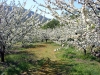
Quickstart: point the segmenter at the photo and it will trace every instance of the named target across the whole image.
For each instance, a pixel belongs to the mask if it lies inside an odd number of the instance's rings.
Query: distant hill
[[[39,19],[41,21],[43,19],[43,23],[46,22],[47,20],[51,20],[37,13],[37,12],[35,17],[39,16]],[[28,15],[29,17],[31,17],[31,14],[34,14],[34,11],[30,11]],[[27,10],[27,9],[26,9]],[[43,18],[44,18],[44,19]]]
[[[47,20],[51,20],[41,15],[41,14],[36,13],[36,16],[35,17],[39,16],[39,21],[41,21],[43,19],[43,23],[46,22]],[[34,14],[34,11],[31,11],[28,13],[28,18],[31,17],[31,15],[33,15]],[[12,10],[12,7],[11,6],[9,6],[9,11],[11,11]],[[28,9],[25,9],[26,12]],[[17,8],[19,8],[18,6]],[[25,21],[25,18],[24,21]],[[6,8],[5,9],[6,9]],[[44,18],[44,19],[43,19]]]

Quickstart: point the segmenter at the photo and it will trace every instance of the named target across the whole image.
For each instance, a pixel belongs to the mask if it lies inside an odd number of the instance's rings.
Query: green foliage
[[[76,15],[70,15],[70,17],[71,19],[75,19],[81,15],[78,14]]]
[[[95,27],[94,23],[93,25],[92,23],[91,29],[94,29]]]
[[[91,26],[89,28],[90,30],[95,29],[95,24],[91,24]]]
[[[47,23],[47,24],[41,27],[44,29],[51,28],[52,29],[58,27],[56,26],[60,26],[60,24],[58,20],[54,19],[53,20]]]
[[[74,39],[72,38],[68,38],[67,41],[74,41]]]

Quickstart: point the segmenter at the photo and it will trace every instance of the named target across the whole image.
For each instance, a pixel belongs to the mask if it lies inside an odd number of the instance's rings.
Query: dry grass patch
[[[56,46],[51,44],[41,43],[43,44],[38,44],[37,47],[33,48],[29,48],[26,50],[30,53],[35,53],[35,54],[38,58],[39,59],[48,57],[49,58],[52,60],[58,60],[58,58],[56,58],[55,54],[54,49],[56,49],[60,47],[61,46],[57,45]]]

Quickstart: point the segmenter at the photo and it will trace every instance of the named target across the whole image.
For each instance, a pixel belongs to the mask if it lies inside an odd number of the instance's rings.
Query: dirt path
[[[76,57],[75,59],[73,58],[67,58],[67,56],[65,60],[63,60],[59,58],[58,59],[59,54],[63,54],[64,53],[63,51],[65,50],[60,50],[57,52],[53,51],[56,49],[62,47],[58,45],[53,43],[40,43],[38,44],[34,44],[30,47],[34,47],[32,48],[26,48],[22,50],[17,50],[13,52],[15,53],[11,53],[6,56],[6,58],[7,64],[6,62],[2,68],[2,65],[0,65],[0,73],[4,73],[2,71],[10,73],[10,71],[12,71],[11,74],[6,74],[9,75],[16,75],[14,74],[19,75],[72,75],[72,71],[74,75],[75,74],[81,74],[80,72],[82,71],[83,72],[81,73],[89,71],[92,74],[91,70],[93,71],[94,70],[94,75],[95,73],[95,72],[100,73],[98,69],[99,69],[100,63],[95,61],[86,60],[80,59]],[[80,67],[82,67],[82,69],[81,71]],[[91,68],[95,68],[94,69],[89,69]],[[90,68],[87,67],[88,65]],[[86,67],[84,67],[85,65]],[[79,73],[77,73],[78,71]],[[49,58],[51,59],[48,59]],[[8,69],[5,69],[6,68]],[[96,69],[98,70],[95,70]]]
[[[6,59],[10,61],[7,62],[11,63],[9,65],[8,63],[8,71],[6,72],[10,73],[9,70],[11,71],[15,71],[13,73],[17,75],[18,75],[17,73],[19,72],[19,75],[66,75],[67,73],[67,69],[66,64],[64,64],[60,61],[59,60],[56,56],[57,51],[56,53],[54,50],[56,49],[62,47],[54,43],[38,43],[40,44],[35,44],[30,47],[34,47],[32,48],[26,48],[23,50],[16,51],[13,53],[11,54],[13,55],[8,55]],[[11,64],[14,65],[15,66],[14,68],[10,66],[10,65]],[[9,75],[14,75],[12,74],[6,74]],[[65,72],[66,69],[66,74]],[[9,68],[10,67],[10,70]]]
[[[50,44],[39,44],[39,46],[38,44],[36,48],[29,48],[27,51],[30,53],[34,53],[36,55],[37,59],[46,58],[47,57],[54,61],[54,60],[58,60],[55,55],[54,49],[56,49],[60,47],[61,46]]]
[[[32,72],[27,72],[29,73],[25,75],[63,75],[61,74],[66,75],[68,71],[67,72],[68,67],[66,67],[66,64],[64,64],[60,61],[59,60],[56,56],[56,52],[54,50],[61,47],[61,46],[53,44],[55,43],[52,44],[40,44],[36,46],[38,47],[34,48],[29,48],[26,50],[30,53],[34,53],[35,54],[37,58],[35,59],[39,59],[38,64],[38,66],[40,62],[41,64],[42,58],[44,58],[48,58],[46,57],[51,58],[49,59],[51,60],[47,59],[46,60],[44,59],[44,63],[43,62],[40,68],[38,68],[35,72],[34,69],[29,70]],[[65,71],[66,69],[66,73]]]

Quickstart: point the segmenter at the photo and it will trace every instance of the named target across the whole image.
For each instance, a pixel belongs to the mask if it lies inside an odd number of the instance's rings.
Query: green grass
[[[61,48],[60,51],[59,50],[56,54],[56,56],[60,59],[70,58],[68,59],[76,58],[77,57],[75,48],[73,47],[71,47],[67,49],[65,48]]]
[[[72,71],[71,74],[74,75],[100,75],[100,66],[99,66],[95,64],[96,65],[90,64],[90,62],[86,63],[79,63],[76,65],[74,65],[71,71]]]
[[[82,51],[77,51],[76,48],[72,47],[70,47],[67,49],[63,48],[59,51],[56,53],[56,55],[60,60],[61,58],[61,61],[65,62],[66,60],[67,64],[69,64],[71,69],[70,70],[70,74],[68,75],[100,75],[100,63],[98,62],[96,57],[94,57],[88,53],[86,54],[88,55],[84,55]]]
[[[10,53],[12,54],[7,54],[5,57],[5,63],[1,64],[0,65],[0,75],[2,74],[7,75],[20,75],[24,73],[27,73],[27,75],[44,75],[42,74],[47,75],[100,75],[100,62],[97,60],[100,60],[92,56],[91,56],[88,52],[86,56],[85,54],[84,56],[83,51],[79,50],[77,52],[77,49],[75,47],[71,46],[70,47],[66,49],[65,47],[55,52],[54,53],[54,49],[56,49],[60,47],[61,47],[61,46],[52,42],[42,42],[44,43],[40,43],[32,44],[27,48],[23,48],[22,50],[21,46],[18,46],[21,44],[18,44],[15,50],[17,50],[17,51]],[[14,51],[13,49],[12,51]]]
[[[66,49],[67,48],[61,48],[60,51],[57,52],[56,55],[58,58],[63,59],[67,58],[70,59],[74,59],[75,58],[84,60],[88,59],[86,60],[97,60],[97,58],[92,55],[88,52],[87,53],[85,56],[82,50],[78,50],[74,47],[70,46],[70,47]]]
[[[9,56],[9,54],[5,56],[5,63],[3,65],[5,69],[0,69],[3,71],[0,73],[0,74],[9,75],[17,75],[15,74],[19,75],[25,71],[27,71],[31,68],[34,67],[34,63],[33,63],[29,61],[34,59],[30,57],[33,56],[35,57],[34,54],[30,54],[24,51],[19,52],[21,51],[17,52],[14,54],[10,54]],[[0,67],[1,68],[1,65]],[[6,67],[7,68],[5,68],[5,67]]]

